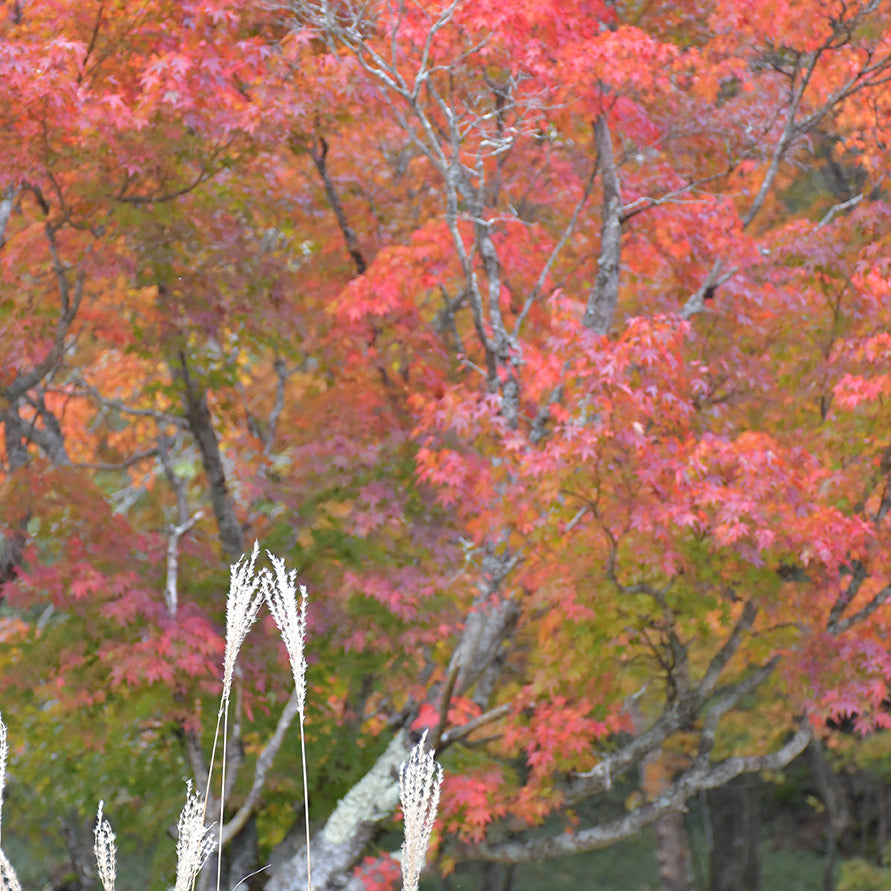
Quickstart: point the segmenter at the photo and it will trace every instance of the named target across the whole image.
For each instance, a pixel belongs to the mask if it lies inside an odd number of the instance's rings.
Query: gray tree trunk
[[[760,811],[760,779],[756,776],[741,776],[723,787],[709,791],[707,795],[712,838],[712,846],[710,868],[710,891],[759,891],[761,883],[760,846],[761,816]]]

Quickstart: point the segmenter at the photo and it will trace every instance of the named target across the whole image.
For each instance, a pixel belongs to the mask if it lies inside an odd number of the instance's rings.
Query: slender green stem
[[[202,821],[205,821],[211,786],[211,782],[217,745],[224,712],[228,715],[228,700],[224,695],[220,702],[211,752],[211,756],[207,772],[207,776],[202,817]],[[225,729],[224,732],[224,743],[223,762],[225,765]],[[192,891],[194,891],[195,883],[197,876],[194,876],[192,883]],[[221,849],[218,853],[218,864],[221,860]]]
[[[217,856],[217,878],[216,891],[220,891],[221,885],[221,872],[224,806],[226,773],[226,750],[228,731],[228,700],[227,700],[223,718],[223,733],[221,763],[221,782],[220,805],[219,830],[219,838]]]
[[[306,843],[307,875],[307,891],[312,891],[311,861],[310,838],[309,809],[308,792],[307,769],[304,728],[304,717],[301,709],[300,718],[300,737],[303,779]]]

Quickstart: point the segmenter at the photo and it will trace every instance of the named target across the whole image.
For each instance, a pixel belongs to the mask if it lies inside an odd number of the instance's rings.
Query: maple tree
[[[479,2],[241,4],[224,0],[109,2],[6,4],[0,32],[0,198],[3,655],[4,715],[29,748],[18,753],[21,772],[65,813],[78,814],[90,776],[161,824],[180,779],[158,780],[165,759],[203,779],[202,741],[222,654],[223,570],[257,538],[298,566],[314,597],[307,741],[314,799],[329,811],[312,844],[316,888],[333,887],[355,868],[371,886],[393,882],[392,863],[374,859],[376,830],[392,817],[393,772],[425,725],[446,755],[440,864],[479,859],[512,863],[604,847],[681,808],[691,795],[796,757],[830,718],[853,717],[861,730],[887,726],[888,511],[891,506],[891,446],[882,420],[891,378],[887,165],[891,24],[883,4],[803,0],[715,0],[701,3]],[[284,837],[302,790],[268,766],[297,756],[281,743],[296,711],[278,695],[283,669],[263,641],[249,647],[239,685],[227,841],[233,866],[250,860],[255,819],[268,849]],[[654,758],[662,768],[656,791],[611,822],[533,838],[522,829],[591,799]],[[300,850],[264,876],[271,891],[298,887]]]

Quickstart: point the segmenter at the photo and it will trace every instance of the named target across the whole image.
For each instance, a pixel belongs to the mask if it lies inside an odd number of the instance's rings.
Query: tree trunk
[[[595,284],[588,296],[583,322],[586,327],[601,335],[608,334],[618,301],[622,231],[622,203],[621,188],[614,156],[611,136],[605,115],[601,114],[595,121],[594,132],[598,155],[598,162],[603,184],[603,198],[600,253]]]
[[[829,763],[820,740],[814,739],[809,746],[808,751],[811,773],[829,818],[827,829],[827,848],[824,868],[823,891],[833,891],[835,868],[838,857],[838,840],[850,824],[850,812],[845,789]]]
[[[689,842],[682,815],[678,812],[669,812],[655,821],[656,845],[655,855],[658,863],[662,891],[692,891],[692,860]],[[668,789],[672,780],[671,770],[661,750],[655,750],[642,761],[641,780],[642,792],[648,801],[656,799]]]
[[[756,776],[741,776],[723,787],[708,792],[709,817],[713,842],[710,866],[710,891],[759,891],[761,879],[759,841],[761,823],[760,808],[760,779]]]
[[[180,369],[172,368],[173,374],[183,381],[183,395],[186,417],[191,432],[198,446],[209,485],[209,492],[223,550],[231,559],[238,559],[245,551],[244,536],[227,482],[217,436],[214,429],[204,387],[192,377],[185,354],[179,352]]]
[[[258,867],[258,835],[255,816],[253,815],[233,839],[228,851],[228,879],[227,888],[233,889],[237,886],[245,891],[261,888],[263,875],[253,875]]]
[[[657,848],[656,852],[661,882],[661,891],[691,891],[693,881],[691,852],[682,813],[670,813],[659,819],[656,823]]]

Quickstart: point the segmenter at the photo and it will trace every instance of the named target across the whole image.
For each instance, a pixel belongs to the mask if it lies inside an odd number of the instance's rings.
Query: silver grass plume
[[[175,891],[190,891],[198,874],[215,847],[215,837],[210,827],[205,828],[204,821],[205,802],[196,794],[192,793],[192,783],[188,780],[186,801],[178,822],[177,859],[177,867]]]
[[[403,844],[401,861],[404,891],[417,891],[420,874],[423,869],[431,835],[437,812],[443,775],[443,769],[435,760],[433,751],[425,751],[427,733],[426,729],[418,744],[412,749],[408,762],[403,762],[400,767],[400,798],[403,810],[405,840]]]
[[[116,879],[116,853],[115,836],[108,820],[103,817],[103,810],[104,802],[100,801],[98,808],[96,825],[94,831],[94,845],[93,849],[97,864],[97,870],[100,881],[105,891],[114,891]]]
[[[230,586],[227,598],[226,619],[226,643],[224,661],[224,677],[222,703],[228,703],[230,696],[237,656],[246,636],[257,617],[258,611],[264,596],[258,591],[260,580],[253,575],[259,547],[255,541],[249,562],[244,556],[230,567]]]
[[[5,787],[8,755],[8,747],[7,728],[0,715],[0,826],[2,826],[2,810]]]
[[[14,869],[5,854],[0,849],[0,891],[22,891],[21,886]],[[2,817],[2,806],[5,787],[8,755],[8,749],[7,728],[0,715],[0,817]]]
[[[22,891],[22,889],[14,869],[5,855],[0,850],[0,891]]]
[[[307,770],[304,726],[306,691],[306,664],[304,649],[307,624],[307,592],[305,586],[300,586],[300,602],[298,607],[297,599],[296,570],[287,571],[283,560],[267,551],[275,573],[264,571],[261,578],[265,599],[281,634],[287,650],[294,680],[298,711],[303,782],[307,869],[307,891],[312,891],[311,838],[310,831]]]
[[[300,596],[299,608],[297,599],[296,570],[287,571],[283,560],[267,551],[274,570],[274,577],[268,571],[262,574],[262,585],[267,604],[280,631],[289,656],[297,696],[298,712],[302,720],[305,716],[306,682],[306,664],[304,650],[307,622],[307,592],[305,586],[299,586]]]

